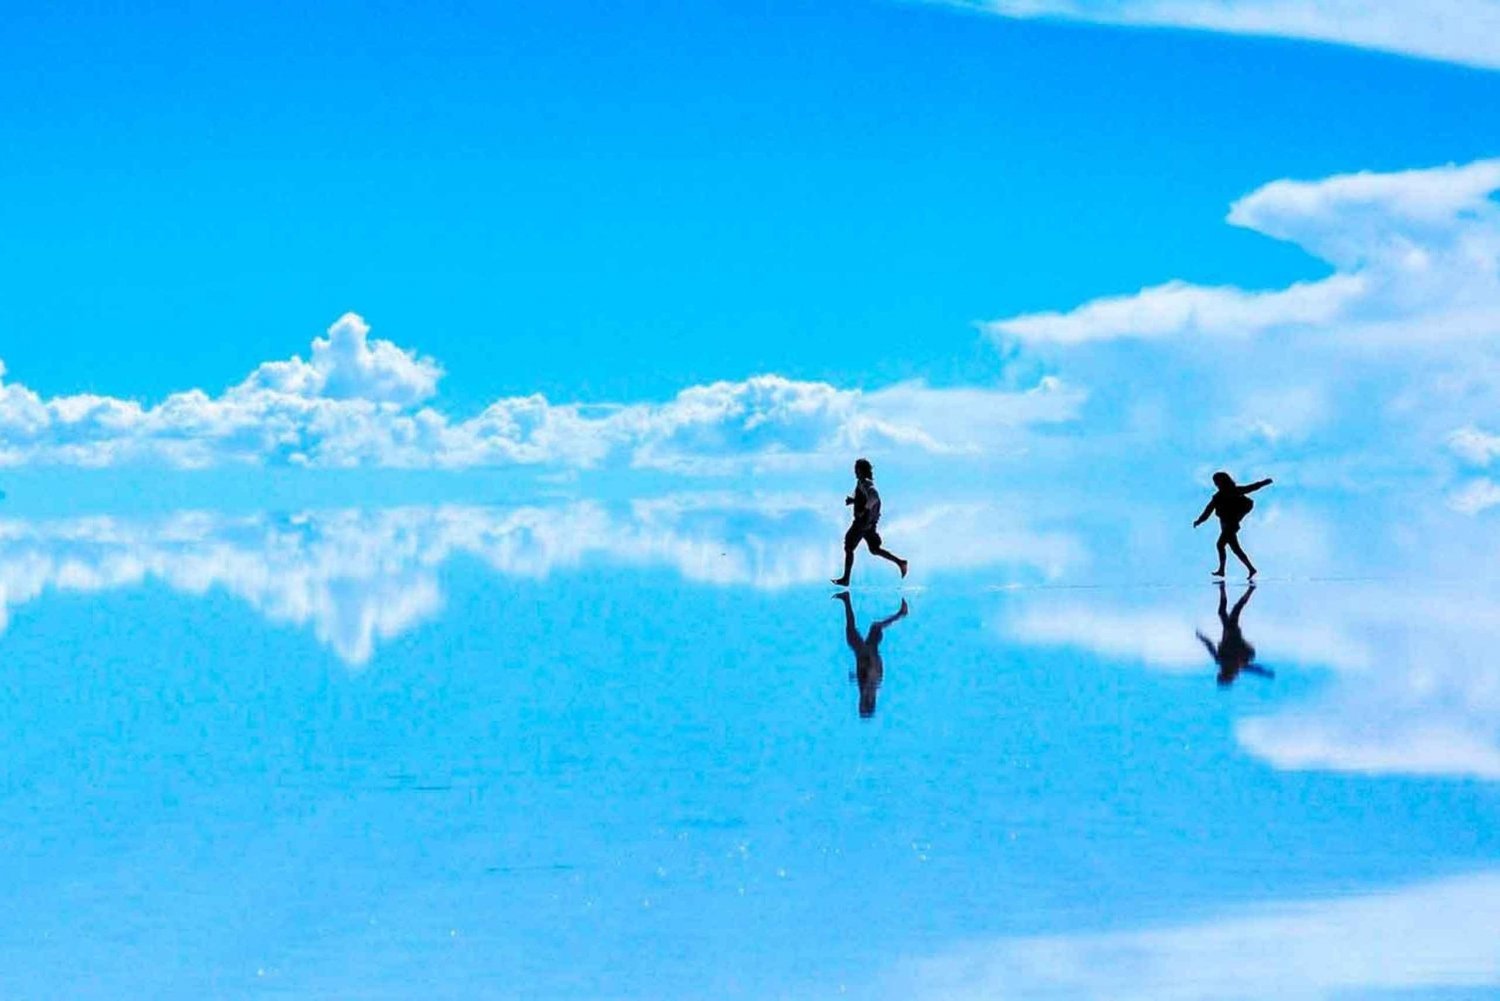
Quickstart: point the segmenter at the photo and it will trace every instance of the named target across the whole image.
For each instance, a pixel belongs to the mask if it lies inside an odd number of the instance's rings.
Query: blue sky
[[[65,466],[527,469],[553,475],[611,466],[684,477],[842,470],[853,452],[939,480],[975,465],[1045,485],[1168,476],[1196,484],[1216,465],[1268,470],[1313,490],[1379,481],[1474,515],[1498,504],[1494,330],[1500,325],[1500,172],[1500,57],[1470,36],[1496,13],[1491,0],[1457,0],[1438,26],[1414,4],[1363,17],[1330,0],[1282,6],[1047,2],[1024,7],[906,3],[739,5],[505,5],[501,10],[351,7],[29,11],[5,38],[2,180],[8,193],[0,226],[0,460],[20,477]],[[1347,45],[1273,36],[1340,35]]]
[[[1169,277],[1258,288],[1322,270],[1298,251],[1221,225],[1228,202],[1271,179],[1422,166],[1494,154],[1500,127],[1500,74],[1340,47],[1206,34],[1013,21],[912,4],[627,4],[535,5],[436,12],[429,5],[321,6],[315,16],[287,6],[31,11],[0,41],[6,102],[0,324],[8,372],[45,394],[87,391],[156,400],[176,389],[226,387],[262,360],[290,355],[346,309],[360,312],[384,335],[443,361],[445,401],[464,411],[513,392],[587,401],[662,398],[692,383],[766,372],[868,386],[919,375],[941,382],[991,379],[999,365],[971,323],[1135,289]]]

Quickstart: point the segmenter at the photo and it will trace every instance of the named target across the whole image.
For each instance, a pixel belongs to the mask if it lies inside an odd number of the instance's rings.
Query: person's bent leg
[[[905,560],[883,548],[883,542],[878,534],[873,532],[866,536],[867,545],[872,555],[878,556],[896,564],[902,577],[906,576],[908,564]]]
[[[882,548],[875,548],[871,550],[874,555],[879,556],[894,563],[898,566],[900,573],[903,578],[906,576],[908,567],[907,561],[897,556]]]
[[[1256,568],[1245,553],[1238,542],[1237,535],[1231,535],[1228,540],[1229,547],[1246,568],[1250,577],[1254,577],[1257,572]]]
[[[1223,576],[1225,572],[1227,538],[1225,533],[1221,533],[1216,542],[1216,548],[1218,556],[1218,567],[1213,573],[1214,576]]]

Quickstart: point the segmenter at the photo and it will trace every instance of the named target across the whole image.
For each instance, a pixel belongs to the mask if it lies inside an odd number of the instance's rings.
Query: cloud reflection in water
[[[0,629],[8,623],[8,610],[52,590],[86,592],[132,587],[153,579],[191,596],[219,588],[243,600],[272,622],[308,627],[345,662],[358,666],[370,661],[378,644],[438,615],[443,603],[442,568],[455,557],[474,557],[504,577],[541,578],[595,560],[632,567],[670,569],[689,581],[767,588],[823,582],[837,566],[843,515],[814,500],[789,495],[745,498],[724,494],[670,496],[617,507],[586,500],[552,507],[447,506],[315,511],[288,516],[179,513],[157,518],[92,517],[44,520],[0,520]],[[1066,534],[1033,531],[988,503],[934,505],[889,521],[889,531],[924,551],[923,574],[1006,564],[1035,579],[1054,576],[1082,560],[1082,548]]]

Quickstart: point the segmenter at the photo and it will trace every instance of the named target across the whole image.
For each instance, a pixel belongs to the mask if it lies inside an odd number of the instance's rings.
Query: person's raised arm
[[[1211,658],[1217,662],[1219,658],[1219,653],[1217,647],[1200,631],[1196,633],[1198,639],[1208,652]]]
[[[1267,478],[1245,486],[1240,489],[1242,493],[1247,494],[1261,489],[1266,486],[1270,485],[1274,482],[1271,478]]]
[[[1194,527],[1197,527],[1203,523],[1209,518],[1213,511],[1215,502],[1213,498],[1211,498],[1200,515],[1194,522]]]

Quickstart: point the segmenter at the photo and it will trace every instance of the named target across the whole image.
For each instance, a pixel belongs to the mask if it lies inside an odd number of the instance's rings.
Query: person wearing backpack
[[[845,553],[843,575],[830,581],[841,587],[848,587],[856,549],[861,541],[865,542],[870,552],[897,565],[902,579],[907,576],[908,562],[883,548],[883,541],[878,529],[881,510],[880,496],[874,485],[872,464],[866,458],[858,458],[853,466],[857,482],[854,492],[845,498],[845,505],[853,507],[853,521],[844,538]]]
[[[1217,489],[1194,524],[1195,529],[1214,514],[1220,519],[1221,531],[1216,544],[1219,560],[1218,567],[1211,575],[1222,578],[1225,573],[1226,547],[1233,552],[1248,570],[1248,578],[1253,579],[1258,572],[1239,544],[1238,533],[1241,523],[1255,505],[1249,494],[1271,484],[1273,480],[1269,478],[1244,486],[1237,485],[1227,472],[1220,471],[1213,474],[1213,481]]]

